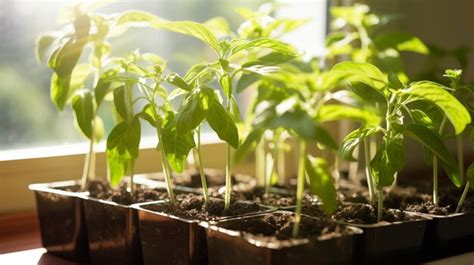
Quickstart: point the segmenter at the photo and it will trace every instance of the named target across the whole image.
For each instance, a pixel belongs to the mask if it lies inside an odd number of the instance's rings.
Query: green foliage
[[[398,172],[404,167],[405,161],[405,150],[403,144],[403,140],[399,138],[391,138],[385,137],[381,146],[379,147],[377,152],[374,157],[370,163],[370,167],[372,175],[374,178],[377,188],[380,189],[386,186],[389,186],[393,183],[395,175]]]
[[[337,208],[337,199],[336,190],[334,185],[334,181],[326,161],[321,158],[315,158],[307,155],[305,164],[306,166],[306,171],[307,179],[309,183],[309,189],[311,193],[319,197],[323,203],[323,206],[326,213],[330,214],[334,212]]]
[[[138,157],[141,129],[138,114],[130,120],[124,121],[116,125],[107,138],[107,151],[106,151],[109,168],[109,178],[110,182],[113,186],[117,186],[130,168],[130,163]]]
[[[463,132],[467,124],[471,123],[471,118],[465,107],[451,94],[441,85],[433,82],[425,81],[417,82],[411,83],[409,88],[402,90],[402,94],[410,96],[410,99],[407,103],[418,100],[427,101],[434,104],[442,110],[453,126],[457,135]]]
[[[338,151],[339,156],[340,156],[346,160],[351,161],[356,161],[353,155],[355,149],[362,141],[366,140],[369,136],[374,135],[382,130],[378,127],[363,127],[358,129],[357,129],[352,132],[345,137],[341,146]]]

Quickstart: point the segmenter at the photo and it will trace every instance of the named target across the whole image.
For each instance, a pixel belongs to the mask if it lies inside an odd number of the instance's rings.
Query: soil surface
[[[208,220],[216,220],[222,217],[232,217],[252,213],[258,213],[267,209],[264,209],[256,203],[252,202],[246,203],[244,202],[232,201],[229,209],[225,209],[224,201],[220,199],[212,198],[207,204],[204,200],[203,196],[201,195],[190,193],[177,195],[177,205],[174,206],[169,203],[147,205],[145,208],[153,211],[165,213],[187,219]]]
[[[234,187],[232,194],[232,198],[239,200],[252,201],[264,205],[275,207],[291,207],[296,205],[296,196],[294,191],[290,191],[280,188],[271,188],[269,193],[265,195],[265,189],[262,187],[258,187],[256,186],[250,189],[243,189],[239,190]],[[316,200],[316,198],[307,192],[304,192],[303,203],[310,203]],[[211,191],[211,196],[221,198],[223,198],[225,190],[219,190],[218,192],[215,191]]]
[[[202,184],[201,179],[200,172],[196,170],[188,170],[183,173],[178,175],[173,174],[172,178],[175,185],[178,185],[193,188],[202,188]],[[225,185],[225,177],[224,172],[217,170],[211,170],[207,169],[204,171],[208,188],[220,187]],[[242,182],[250,182],[252,178],[250,177],[246,178],[242,175],[237,176],[235,175],[231,175],[233,185],[238,184]],[[162,181],[164,181],[164,178],[162,174],[151,174],[150,178]]]
[[[337,209],[335,213],[332,217],[333,220],[341,221],[353,224],[372,224],[377,223],[377,209],[371,205],[359,204],[354,204],[352,205],[342,205]],[[382,222],[388,222],[388,223],[409,221],[416,220],[417,217],[410,216],[406,214],[402,211],[391,209],[384,208],[382,215]]]
[[[250,237],[260,239],[258,240],[268,242],[280,240],[287,240],[292,238],[292,232],[294,221],[294,214],[277,212],[250,218],[244,218],[239,220],[231,221],[219,224],[219,226],[230,230],[241,231],[244,237]],[[298,238],[322,239],[326,239],[352,234],[352,231],[345,227],[345,226],[304,216],[302,216]]]
[[[451,189],[440,193],[439,202],[438,206],[434,205],[431,195],[426,195],[426,200],[416,203],[408,204],[405,208],[406,211],[418,212],[423,213],[438,215],[448,215],[456,212],[457,205],[462,193],[460,190]],[[474,197],[472,190],[466,199],[460,212],[469,213],[474,211]]]
[[[168,199],[168,194],[165,188],[152,189],[146,188],[141,185],[136,185],[135,190],[135,198],[133,198],[131,193],[129,192],[127,183],[123,182],[120,184],[119,189],[113,189],[107,182],[103,181],[90,181],[88,189],[90,193],[90,197],[98,199],[113,201],[113,202],[124,205],[129,205],[134,203],[138,203],[154,201]]]

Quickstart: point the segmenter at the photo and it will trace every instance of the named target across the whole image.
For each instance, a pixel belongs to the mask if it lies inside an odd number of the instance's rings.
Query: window
[[[49,100],[49,79],[52,72],[44,65],[38,65],[34,56],[35,39],[40,33],[58,28],[58,13],[66,6],[76,2],[67,0],[36,1],[22,0],[0,1],[0,136],[0,150],[8,150],[85,142],[74,126],[71,109],[59,113]],[[255,10],[265,1],[258,0],[246,1],[220,0],[160,0],[156,1],[124,1],[113,3],[101,8],[106,13],[118,12],[129,9],[138,9],[148,11],[170,20],[193,20],[203,22],[215,16],[222,16],[228,20],[232,29],[236,29],[243,19],[233,10],[238,7],[245,7]],[[199,41],[176,34],[167,33],[151,29],[135,29],[124,36],[113,40],[114,54],[123,54],[138,48],[143,52],[154,52],[168,60],[168,67],[174,71],[182,73],[192,64],[205,60],[206,53],[201,52],[205,47]],[[276,15],[286,17],[306,17],[312,19],[307,25],[293,34],[288,35],[285,40],[295,44],[309,55],[320,55],[323,47],[326,16],[326,0],[303,0],[297,1],[279,0],[281,6]],[[113,116],[107,106],[102,106],[101,115],[105,122],[106,131],[110,131],[113,125]],[[152,130],[145,130],[145,134],[152,134]],[[210,52],[206,54],[212,56]]]

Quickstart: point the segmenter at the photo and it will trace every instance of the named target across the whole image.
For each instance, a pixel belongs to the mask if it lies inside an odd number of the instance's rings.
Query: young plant
[[[349,59],[355,62],[364,63],[372,63],[384,71],[394,73],[404,82],[408,82],[408,78],[404,72],[401,57],[401,52],[411,52],[425,55],[429,53],[429,50],[423,42],[417,37],[404,32],[380,32],[381,28],[393,19],[387,16],[380,16],[371,12],[369,6],[357,3],[352,6],[342,7],[337,6],[331,8],[331,14],[333,18],[332,27],[332,31],[329,35],[326,42],[327,50],[326,58],[330,60],[335,58],[339,58],[345,60]],[[371,152],[374,152],[376,148],[376,141],[373,137],[369,137],[363,144],[362,152],[366,162],[372,158]],[[358,164],[352,161],[349,168],[349,174],[353,180],[358,172]],[[368,185],[370,201],[373,202],[375,193],[369,181]],[[373,111],[373,102],[367,102],[370,104],[363,104],[359,107],[366,107],[366,111]],[[371,179],[369,167],[368,163],[365,163],[365,171],[367,180]],[[355,157],[359,155],[358,148],[356,148]]]
[[[470,188],[472,188],[474,183],[473,181],[474,165],[471,165],[466,172],[464,165],[464,135],[469,131],[467,127],[463,132],[456,135],[456,143],[458,168],[460,173],[460,177],[462,185],[465,185],[463,192],[456,208],[456,212],[460,211]],[[471,116],[474,111],[474,107],[470,104],[470,100],[474,94],[474,88],[471,86],[463,84],[462,77],[462,70],[454,70],[448,69],[443,76],[450,80],[450,89],[452,94],[457,97],[470,112]],[[439,201],[437,191],[437,187],[434,188],[433,200],[436,206]],[[442,131],[447,117],[443,115],[443,118],[439,130]],[[435,169],[435,163],[437,159],[433,157],[434,178],[437,177],[437,172]],[[472,123],[469,126],[472,134]]]
[[[102,139],[104,132],[103,120],[98,116],[98,111],[111,87],[115,84],[111,81],[104,81],[115,71],[108,66],[110,46],[106,39],[115,21],[116,16],[105,16],[93,13],[83,5],[78,5],[71,10],[73,15],[61,31],[43,34],[37,39],[36,56],[40,62],[46,61],[48,65],[54,72],[51,78],[51,99],[58,109],[62,111],[66,106],[71,105],[75,115],[75,123],[79,130],[89,141],[89,151],[86,156],[81,182],[81,189],[84,190],[90,180],[95,178],[95,159],[94,144]],[[91,48],[88,63],[80,63],[80,58],[85,52],[87,47]]]
[[[274,68],[269,68],[265,65],[265,61],[260,62],[250,61],[241,61],[237,64],[231,63],[233,59],[253,49],[267,49],[283,56],[289,56],[296,57],[297,53],[291,46],[276,40],[268,38],[261,38],[249,40],[245,39],[220,40],[204,25],[196,22],[186,21],[164,21],[161,19],[146,22],[154,28],[180,33],[194,37],[202,41],[210,47],[216,55],[217,60],[212,62],[199,64],[192,67],[192,72],[194,76],[208,75],[213,80],[219,81],[220,90],[206,89],[201,89],[197,97],[209,99],[210,109],[205,116],[206,120],[219,137],[219,138],[227,143],[226,162],[226,184],[225,207],[229,208],[230,204],[231,186],[231,173],[232,149],[237,149],[239,145],[239,134],[235,123],[233,117],[240,117],[240,112],[234,96],[234,84],[237,74],[243,72],[263,75]],[[221,92],[225,97],[225,104],[219,100],[218,96]],[[188,122],[197,126],[201,122],[191,121]],[[198,115],[199,119],[204,119],[204,115]],[[215,93],[209,93],[211,90]],[[189,116],[190,119],[195,117]]]
[[[420,110],[413,107],[415,102],[425,102],[437,107],[446,115],[458,134],[471,122],[469,114],[462,104],[439,84],[427,81],[415,82],[404,84],[393,74],[386,75],[373,65],[365,63],[345,62],[337,64],[331,71],[332,74],[341,76],[351,83],[362,83],[364,90],[357,90],[358,95],[369,97],[375,93],[384,98],[385,103],[382,107],[384,114],[384,124],[376,126],[365,127],[355,130],[346,137],[339,151],[344,159],[352,160],[353,149],[369,136],[379,134],[382,138],[382,143],[378,148],[376,153],[369,166],[378,192],[378,205],[377,209],[378,221],[381,221],[383,205],[383,188],[392,185],[395,179],[395,175],[403,168],[405,160],[405,152],[404,141],[405,137],[410,137],[421,143],[437,157],[455,185],[459,187],[460,183],[460,177],[456,162],[450,155],[439,134],[430,128],[426,123],[427,114]]]
[[[107,154],[112,184],[118,184],[126,173],[130,172],[130,182],[132,194],[134,185],[133,181],[134,161],[138,156],[140,137],[140,118],[150,123],[156,130],[158,141],[158,148],[162,157],[162,167],[170,202],[173,206],[176,202],[171,177],[171,168],[178,173],[183,171],[186,158],[189,152],[195,145],[191,134],[177,135],[175,114],[169,99],[168,91],[162,85],[166,78],[163,73],[166,65],[164,60],[154,54],[142,54],[135,52],[128,57],[119,61],[123,70],[121,74],[112,78],[122,81],[124,85],[114,90],[114,101],[116,110],[121,121],[112,131],[107,142]],[[143,109],[139,112],[134,112],[136,105],[144,101]],[[133,94],[134,90],[138,90],[139,94]]]

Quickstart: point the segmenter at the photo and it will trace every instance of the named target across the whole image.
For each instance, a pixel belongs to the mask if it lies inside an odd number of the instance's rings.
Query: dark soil
[[[440,194],[438,206],[434,205],[431,195],[426,195],[426,200],[416,203],[408,204],[405,208],[406,211],[409,211],[423,213],[438,215],[447,215],[455,213],[456,208],[462,192],[459,190],[452,189]],[[460,212],[468,213],[466,212],[474,212],[474,197],[471,192],[466,199]]]
[[[264,241],[287,240],[292,238],[292,234],[294,215],[293,213],[284,213],[279,212],[275,213],[270,213],[259,216],[226,222],[218,225],[229,230],[242,231],[244,236],[249,236]],[[302,216],[300,227],[299,238],[309,238],[315,240],[325,238],[331,238],[351,234],[352,231],[341,225],[304,216]]]
[[[377,209],[371,205],[361,204],[355,204],[351,205],[341,205],[336,212],[332,217],[334,220],[341,221],[353,224],[372,224],[377,223]],[[401,211],[392,209],[383,208],[382,221],[390,223],[397,222],[412,221],[418,218],[410,216]]]
[[[222,217],[231,217],[240,216],[246,214],[262,212],[263,208],[256,203],[252,202],[247,203],[235,201],[232,201],[229,209],[225,209],[224,200],[212,198],[209,203],[205,203],[203,196],[201,195],[190,193],[177,195],[177,205],[174,206],[169,203],[147,205],[145,208],[153,211],[165,213],[187,219],[208,220],[216,220]]]
[[[280,188],[274,188],[272,187],[269,193],[265,195],[265,190],[263,187],[259,187],[255,186],[250,189],[237,189],[234,187],[232,194],[232,198],[239,200],[252,201],[264,205],[275,207],[291,207],[296,205],[296,196],[294,191],[290,191]],[[303,199],[303,203],[309,203],[315,201],[315,197],[310,194],[305,192]],[[224,194],[224,190],[220,190],[219,192],[213,191],[211,189],[211,196],[219,198],[223,198]]]
[[[195,170],[189,170],[183,174],[177,175],[173,175],[173,184],[192,188],[202,188],[202,184],[201,179],[200,172]],[[224,173],[218,170],[205,170],[205,175],[208,188],[212,188],[216,187],[217,188],[221,186],[225,185],[225,177]],[[251,179],[244,179],[241,174],[238,178],[236,175],[231,175],[233,185],[243,182],[247,182]],[[159,180],[164,181],[164,178],[162,174],[159,174],[155,176],[151,175],[151,178]]]
[[[127,183],[123,182],[120,184],[119,189],[113,189],[107,182],[103,181],[90,181],[88,189],[91,197],[93,198],[112,201],[119,204],[125,205],[129,205],[134,203],[138,203],[154,201],[168,199],[168,194],[166,189],[160,188],[156,189],[152,189],[146,188],[140,185],[136,185],[135,190],[135,198],[133,198],[131,193],[128,191],[128,187]]]
[[[388,193],[384,193],[384,207],[388,208],[397,209],[404,209],[410,204],[416,204],[424,202],[430,199],[430,195],[417,193],[416,188],[397,188]],[[369,198],[369,194],[367,190],[364,191],[346,192],[343,201],[357,203],[370,204]]]

